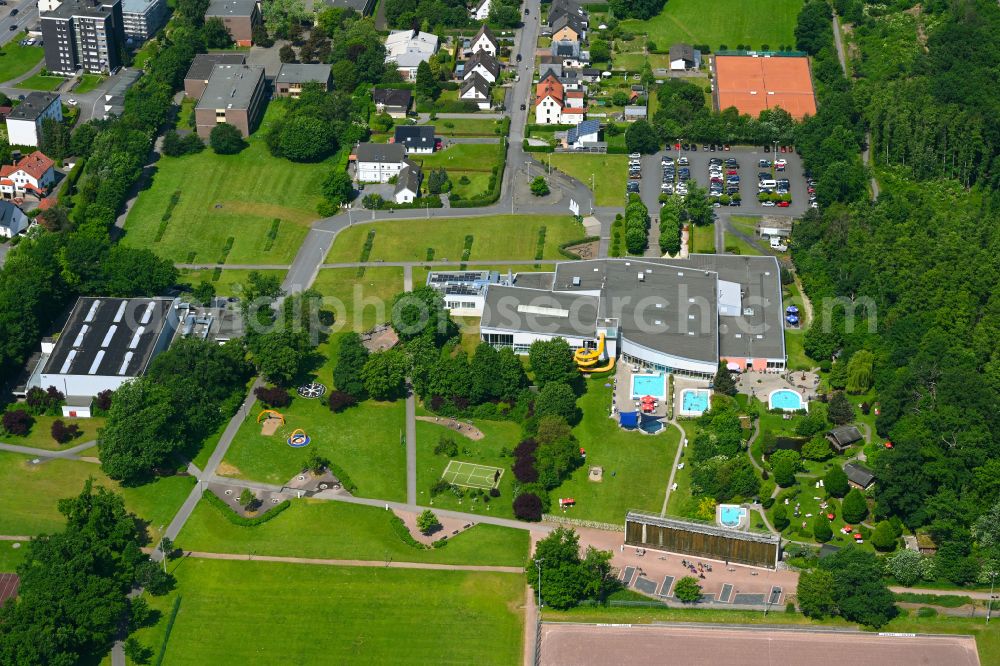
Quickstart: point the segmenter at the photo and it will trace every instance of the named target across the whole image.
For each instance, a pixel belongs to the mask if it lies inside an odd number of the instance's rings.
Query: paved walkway
[[[675,418],[668,422],[679,431],[680,437],[667,484],[663,503],[660,516],[666,516],[669,499],[671,493],[679,462],[683,452],[687,435]]]
[[[973,599],[988,601],[991,593],[983,591],[969,591],[961,589],[949,590],[944,590],[895,586],[890,586],[889,590],[895,593],[911,593],[932,595],[939,596],[953,595],[969,597]]]
[[[49,450],[9,444],[0,442],[0,450],[43,458],[50,459],[54,458],[59,459],[81,460],[82,458],[76,454],[97,444],[95,439],[77,445],[68,449],[58,450]]]
[[[520,567],[476,565],[456,565],[448,564],[377,560],[349,560],[274,556],[255,554],[241,554],[186,551],[184,556],[200,559],[247,561],[256,561],[331,566],[397,568],[454,571],[490,572],[499,573],[522,574],[524,569]]]

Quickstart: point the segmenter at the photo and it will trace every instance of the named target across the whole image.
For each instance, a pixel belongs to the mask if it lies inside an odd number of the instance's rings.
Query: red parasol
[[[894,448],[893,447],[893,445],[891,441],[886,441],[884,444],[885,448],[890,449]]]
[[[833,513],[829,513],[828,512],[827,517],[829,520],[834,520],[835,516]]]
[[[643,397],[642,396],[641,401],[644,403],[650,403],[655,402],[655,398],[649,395],[647,395]]]
[[[853,538],[857,539],[861,539],[862,537],[863,536],[859,533],[854,533]]]

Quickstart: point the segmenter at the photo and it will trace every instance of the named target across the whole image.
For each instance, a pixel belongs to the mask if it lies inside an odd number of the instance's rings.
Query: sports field
[[[797,16],[803,4],[803,0],[717,0],[707,3],[700,0],[669,0],[660,14],[646,21],[626,20],[621,23],[623,30],[635,33],[644,33],[661,49],[668,49],[673,43],[707,44],[714,52],[724,45],[733,50],[740,44],[759,50],[766,45],[772,50],[794,46],[794,30]]]
[[[452,484],[464,487],[488,489],[497,486],[503,473],[503,468],[482,465],[466,462],[451,460],[442,474],[442,478]]]
[[[176,594],[182,598],[166,647],[164,665],[211,664],[437,664],[518,665],[523,649],[523,576],[511,574],[370,568],[350,568],[243,561],[220,561],[184,559],[174,569],[178,584],[175,595],[152,599],[157,609],[168,610]],[[158,625],[141,633],[139,639],[159,650],[167,621],[162,618]]]
[[[804,57],[776,57],[720,56],[715,59],[715,66],[720,110],[735,106],[740,113],[756,117],[765,109],[780,107],[790,113],[793,118],[801,120],[805,115],[815,115],[816,107],[808,59]]]
[[[557,623],[542,625],[541,661],[542,666],[556,666],[585,663],[634,663],[651,654],[670,654],[672,662],[692,665],[739,664],[743,666],[783,666],[787,664],[809,664],[813,666],[902,666],[912,664],[947,664],[951,666],[976,666],[980,664],[974,638],[961,636],[922,636],[904,635],[882,636],[877,634],[768,629],[741,629],[703,626],[575,625]]]

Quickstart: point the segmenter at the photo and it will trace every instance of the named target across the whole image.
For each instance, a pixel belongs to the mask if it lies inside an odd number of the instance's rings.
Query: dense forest
[[[973,2],[875,8],[856,2],[837,2],[839,13],[854,22],[853,85],[848,86],[831,62],[829,7],[813,1],[802,11],[797,32],[800,47],[813,54],[821,104],[819,115],[802,126],[797,143],[810,167],[830,176],[825,201],[834,203],[809,213],[797,227],[792,257],[819,315],[806,336],[806,353],[832,368],[831,379],[862,349],[875,355],[874,376],[879,405],[878,434],[894,444],[869,462],[876,468],[875,517],[897,517],[910,528],[926,528],[937,544],[936,577],[956,583],[987,582],[996,565],[996,536],[987,518],[1000,496],[1000,419],[995,408],[1000,393],[1000,297],[994,294],[1000,265],[995,156],[997,123],[995,112],[1000,93],[992,83],[999,45],[1000,12],[995,3]],[[851,163],[858,173],[845,178],[843,165],[831,161],[826,151],[847,140],[853,145],[865,127],[870,128],[882,191],[876,202],[870,202],[859,163]]]

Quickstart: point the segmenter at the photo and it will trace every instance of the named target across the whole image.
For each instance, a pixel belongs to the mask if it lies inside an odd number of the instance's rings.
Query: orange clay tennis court
[[[715,61],[717,96],[720,110],[735,106],[740,113],[757,117],[763,109],[780,107],[789,112],[794,119],[801,119],[806,115],[816,115],[816,106],[808,59],[803,57],[716,56]]]

